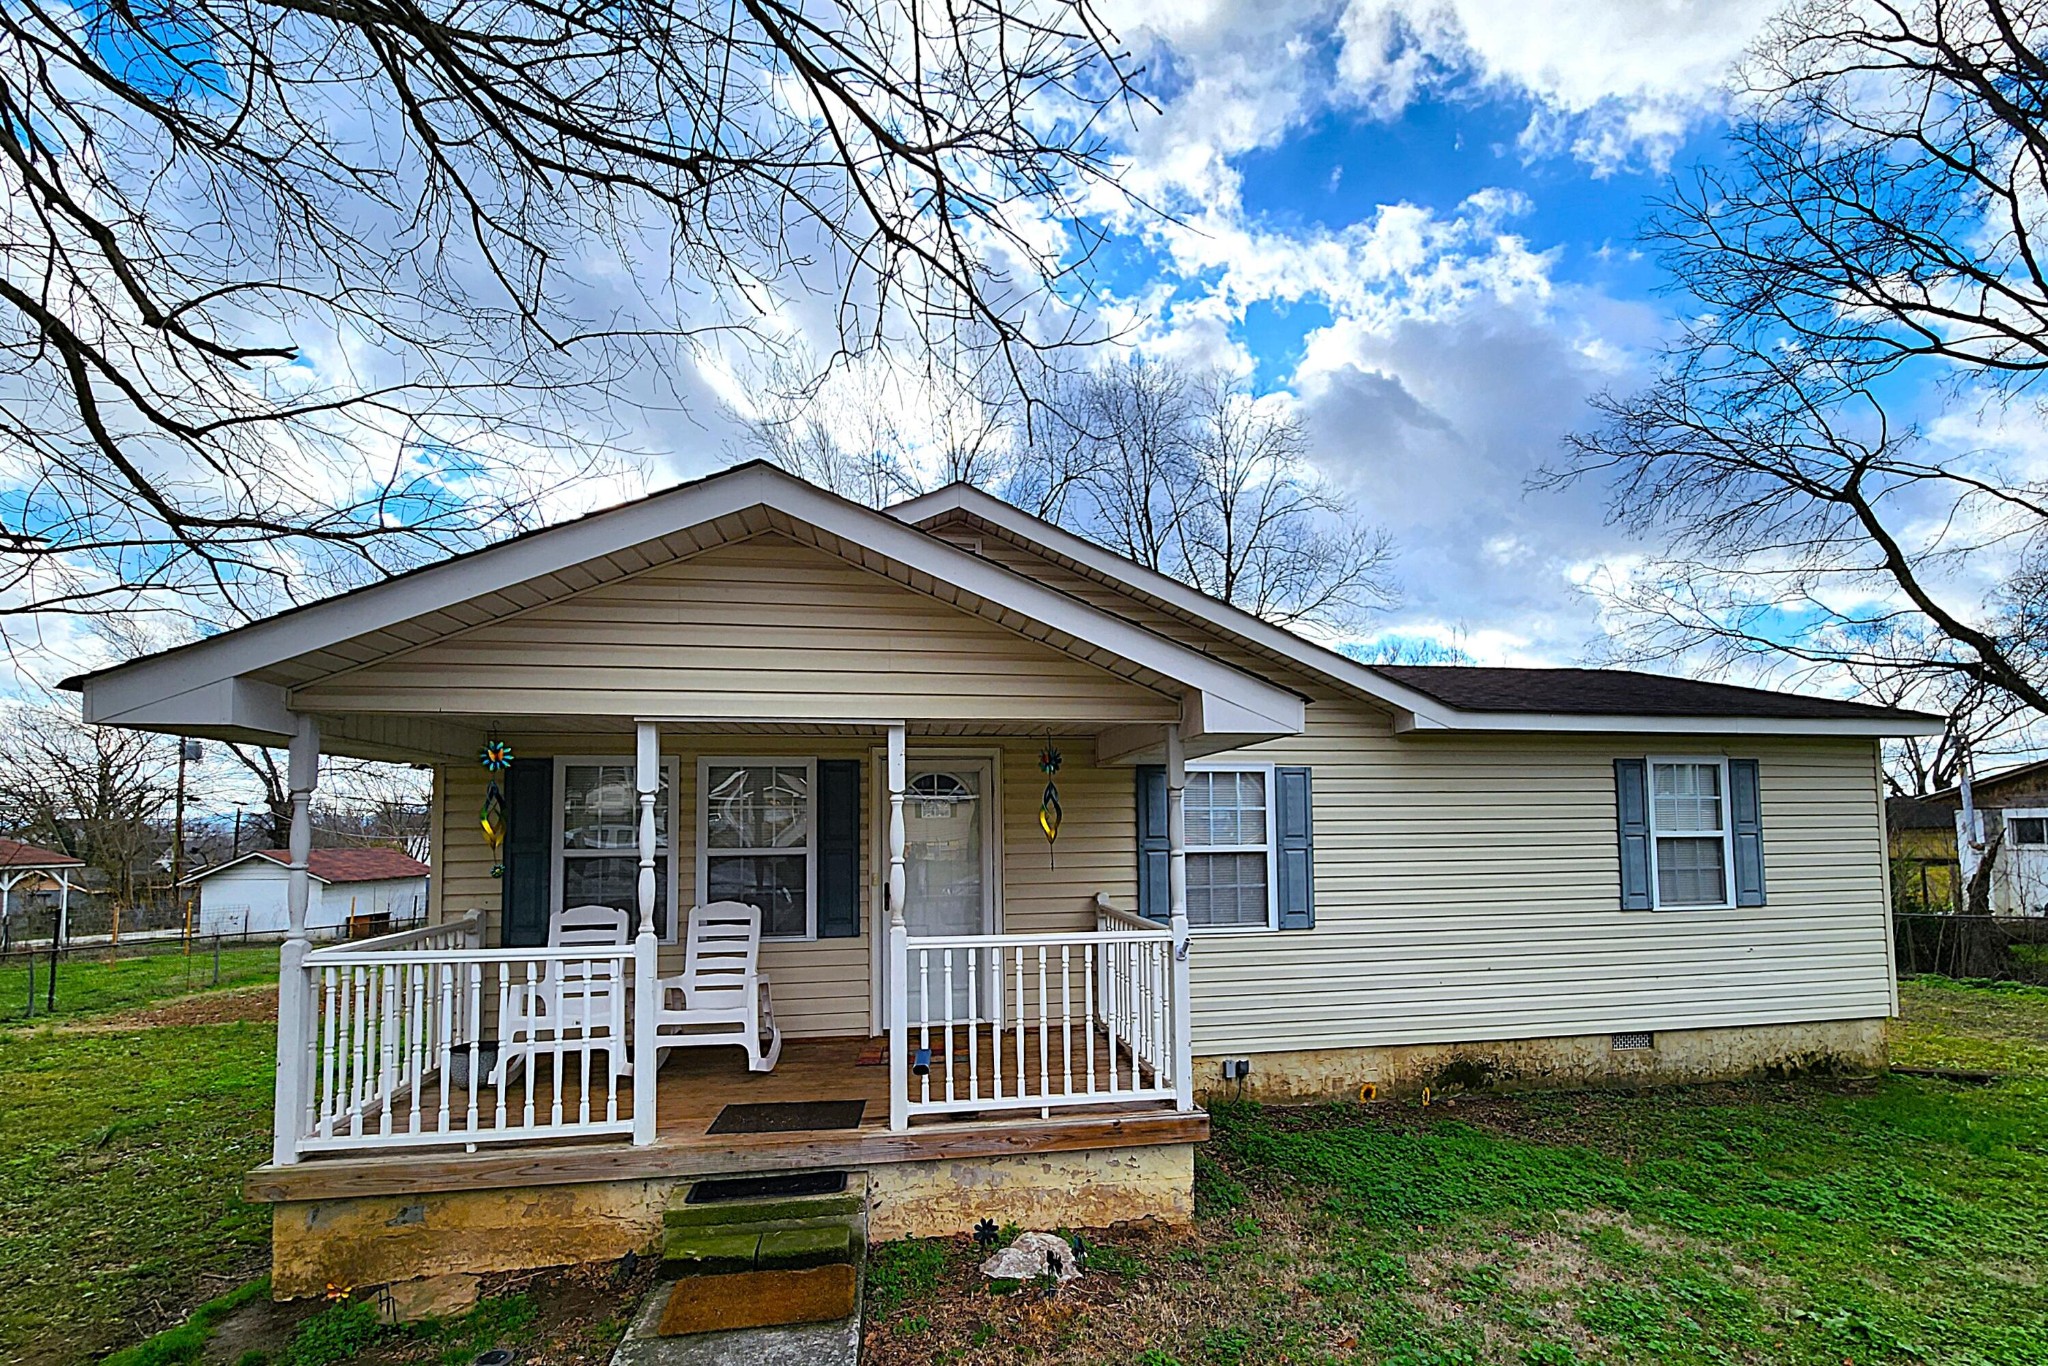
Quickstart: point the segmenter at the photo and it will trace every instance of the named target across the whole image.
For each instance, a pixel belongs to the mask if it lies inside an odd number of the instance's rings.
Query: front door
[[[985,759],[910,759],[907,764],[904,809],[905,834],[905,922],[914,945],[919,937],[976,935],[995,932],[994,893],[993,763]],[[924,1017],[921,990],[929,996],[932,1018],[943,1018],[942,995],[947,989],[942,956],[930,954],[928,977],[921,983],[914,974],[908,985],[909,1021],[920,1024]],[[969,1012],[969,967],[966,952],[957,949],[953,956],[953,1019],[964,1020]],[[984,981],[973,993],[974,1014],[985,1019],[990,1015]]]

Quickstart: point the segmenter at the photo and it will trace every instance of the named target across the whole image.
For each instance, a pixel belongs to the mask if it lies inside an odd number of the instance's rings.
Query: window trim
[[[550,914],[566,910],[565,899],[565,825],[566,767],[571,766],[623,766],[630,771],[636,766],[636,756],[630,753],[621,755],[558,755],[553,760],[550,849]],[[661,944],[679,943],[678,930],[680,762],[676,756],[663,756],[661,762],[670,791],[666,856],[657,851],[657,860],[666,857],[669,863],[667,885],[667,933],[660,937]],[[581,852],[574,857],[617,857],[623,855],[637,856],[637,849]],[[638,808],[636,786],[634,811],[637,831]],[[629,929],[637,913],[629,911]]]
[[[1731,910],[1736,908],[1733,858],[1734,840],[1732,797],[1728,756],[1716,754],[1663,754],[1645,756],[1644,785],[1645,818],[1648,832],[1649,887],[1652,911],[1690,912]],[[1724,898],[1718,903],[1681,903],[1666,906],[1662,894],[1658,855],[1660,838],[1705,838],[1704,832],[1660,832],[1657,822],[1655,787],[1655,771],[1658,765],[1711,765],[1718,770],[1719,801],[1721,816],[1720,840],[1721,844]]]
[[[699,754],[696,774],[695,905],[708,903],[708,822],[709,768],[713,766],[746,767],[800,767],[805,770],[807,798],[804,820],[804,853],[806,869],[806,928],[803,934],[771,934],[763,925],[762,942],[792,943],[811,942],[818,940],[817,875],[816,777],[817,755],[719,755]],[[784,850],[720,850],[720,856],[787,856],[794,851]]]
[[[2006,832],[2010,834],[2011,822],[2016,819],[2041,819],[2048,822],[2048,807],[2015,807],[2002,809],[2002,818]],[[2016,840],[2008,838],[2005,842],[2013,849],[2048,849],[2048,843],[2038,844],[2023,844]]]
[[[1267,866],[1267,913],[1264,925],[1196,925],[1190,922],[1190,932],[1203,935],[1234,936],[1279,933],[1278,882],[1277,788],[1274,762],[1212,758],[1187,761],[1185,773],[1256,772],[1263,775],[1266,793],[1264,846],[1240,845],[1203,846],[1200,850],[1184,840],[1184,852],[1191,856],[1197,853],[1259,852],[1265,854]],[[1185,794],[1183,790],[1183,815],[1185,819]]]

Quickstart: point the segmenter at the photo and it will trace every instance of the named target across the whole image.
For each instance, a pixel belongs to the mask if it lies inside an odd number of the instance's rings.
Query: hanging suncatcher
[[[493,856],[492,878],[502,878],[504,873],[501,851],[506,833],[506,811],[504,795],[497,776],[509,770],[514,758],[511,745],[493,736],[485,744],[479,754],[479,761],[491,776],[483,799],[480,816],[481,829]]]
[[[1053,779],[1063,763],[1062,756],[1049,735],[1039,757],[1039,766],[1048,779],[1043,791],[1038,818],[1040,826],[1048,841],[1049,866],[1054,864],[1052,847],[1057,838],[1063,814],[1056,783]]]

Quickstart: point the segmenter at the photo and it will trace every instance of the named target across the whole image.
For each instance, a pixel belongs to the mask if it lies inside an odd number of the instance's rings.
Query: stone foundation
[[[273,1208],[273,1294],[281,1300],[323,1294],[330,1285],[359,1288],[446,1274],[509,1271],[615,1259],[630,1251],[652,1255],[660,1250],[664,1209],[688,1179],[664,1178],[281,1202]],[[1183,1226],[1192,1220],[1193,1144],[1176,1144],[886,1164],[864,1168],[871,1196],[868,1233],[870,1241],[967,1233],[983,1218],[1037,1228],[1094,1227],[1147,1219]]]
[[[601,1182],[279,1203],[273,1209],[273,1295],[281,1300],[323,1293],[330,1284],[353,1288],[450,1273],[507,1271],[616,1259],[629,1251],[651,1253],[658,1251],[663,1210],[677,1179]]]
[[[1005,1157],[892,1164],[870,1168],[869,1241],[967,1234],[984,1217],[999,1226],[1013,1223],[1028,1229],[1089,1228],[1146,1220],[1184,1227],[1193,1220],[1193,1145],[1186,1143]]]
[[[1238,1085],[1220,1078],[1223,1058],[1250,1056],[1253,1065],[1241,1093],[1247,1098],[1281,1104],[1360,1099],[1361,1087],[1372,1085],[1380,1097],[1412,1097],[1428,1086],[1436,1093],[1647,1086],[1811,1073],[1868,1073],[1886,1066],[1885,1020],[1863,1019],[1830,1022],[1663,1031],[1655,1032],[1650,1048],[1617,1050],[1610,1034],[1448,1044],[1428,1044],[1229,1054],[1198,1058],[1194,1066],[1198,1094],[1206,1103],[1237,1097]]]

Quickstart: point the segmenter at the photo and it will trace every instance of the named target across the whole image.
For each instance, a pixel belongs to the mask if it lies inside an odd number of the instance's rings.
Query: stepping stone
[[[662,1271],[664,1275],[694,1278],[723,1273],[749,1271],[755,1268],[762,1234],[754,1231],[730,1231],[718,1229],[693,1229],[671,1232],[664,1240]]]
[[[852,1262],[854,1230],[846,1223],[834,1223],[822,1226],[765,1231],[760,1238],[755,1264],[763,1269],[794,1269]]]
[[[842,1263],[795,1270],[763,1270],[687,1279],[675,1283],[655,1330],[658,1335],[667,1337],[736,1329],[835,1321],[850,1316],[856,1307],[858,1274],[853,1266]]]
[[[855,1312],[836,1321],[715,1331],[685,1336],[660,1336],[656,1331],[671,1299],[672,1289],[664,1284],[647,1297],[627,1334],[611,1358],[611,1366],[858,1366],[861,1343],[859,1306],[856,1298]]]

